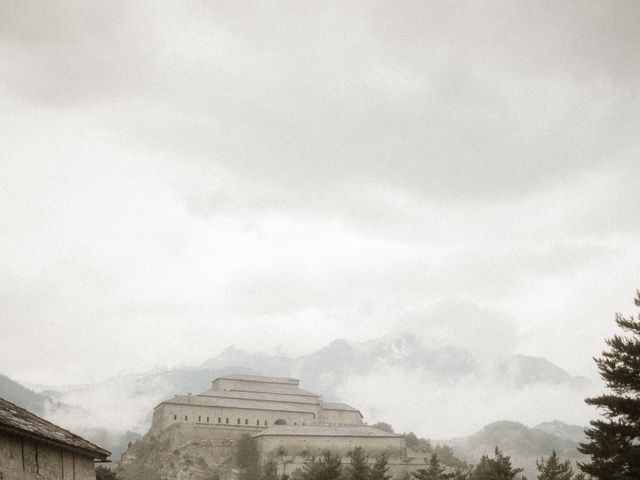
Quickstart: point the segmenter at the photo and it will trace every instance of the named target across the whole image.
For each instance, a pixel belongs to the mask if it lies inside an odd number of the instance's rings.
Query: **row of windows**
[[[277,425],[279,424],[286,425],[286,422],[283,420],[278,420],[274,423]],[[237,418],[236,425],[242,425],[243,423],[241,418]],[[203,417],[198,415],[198,423],[203,423]],[[217,423],[222,425],[222,417],[217,417]],[[230,420],[227,416],[224,423],[226,424],[230,424]],[[249,425],[249,419],[244,419],[244,425]],[[261,426],[261,421],[256,419],[256,426]],[[178,421],[178,415],[174,413],[174,421]],[[206,423],[211,423],[208,415],[206,418]],[[184,417],[184,421],[188,421],[188,417],[186,414]],[[267,420],[264,420],[264,426],[268,426]],[[292,424],[297,425],[297,421]],[[304,421],[301,425],[305,425]]]
[[[217,417],[217,423],[223,424],[222,417]],[[237,417],[237,424],[239,425],[243,424],[242,419]],[[201,423],[203,422],[203,417],[198,415],[198,422]],[[244,419],[244,425],[249,425],[249,419]],[[256,419],[256,426],[261,426],[261,421]],[[230,419],[227,417],[224,422],[226,424],[230,424]],[[211,423],[210,419],[207,415],[206,419],[206,423]],[[188,417],[186,414],[184,417],[184,421],[188,421]],[[268,424],[267,420],[264,420],[264,426],[267,426]],[[178,420],[178,416],[174,414],[174,420]]]

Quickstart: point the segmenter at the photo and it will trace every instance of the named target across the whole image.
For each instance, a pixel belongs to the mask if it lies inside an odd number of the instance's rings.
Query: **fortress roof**
[[[323,402],[322,405],[325,410],[333,410],[350,411],[354,411],[359,412],[357,409],[349,405],[344,403],[328,402]]]
[[[298,402],[298,403],[287,401],[275,401],[271,402],[258,399],[244,399],[232,397],[200,395],[192,396],[178,395],[173,398],[162,403],[169,404],[206,406],[259,410],[287,412],[296,412],[313,413],[315,404]]]
[[[299,426],[273,425],[267,429],[252,436],[254,437],[267,436],[320,436],[343,437],[368,437],[395,438],[402,437],[402,435],[394,434],[369,426],[332,427],[330,426]]]
[[[105,461],[112,453],[54,424],[49,422],[22,408],[12,403],[0,398],[0,430],[17,435],[34,439],[46,443],[69,449],[102,461]]]
[[[317,405],[320,401],[319,396],[306,392],[300,394],[297,392],[293,393],[252,391],[230,390],[226,391],[222,390],[208,390],[197,395],[197,397],[212,397],[227,398],[242,399],[258,401],[277,402],[296,403],[300,403]]]
[[[254,382],[273,383],[293,385],[299,385],[299,379],[290,378],[282,377],[272,377],[252,375],[232,374],[218,378],[223,379],[246,381]]]

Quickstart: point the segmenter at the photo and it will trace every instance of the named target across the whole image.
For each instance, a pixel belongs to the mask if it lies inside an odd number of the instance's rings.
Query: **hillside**
[[[470,436],[446,441],[452,446],[455,453],[462,459],[470,463],[477,463],[482,455],[491,455],[497,445],[506,454],[512,457],[512,464],[525,469],[525,474],[530,478],[535,478],[536,467],[534,462],[542,456],[549,456],[554,448],[562,459],[571,459],[574,463],[578,460],[586,460],[585,456],[579,453],[576,448],[577,444],[581,439],[577,434],[578,431],[582,432],[583,428],[575,425],[568,425],[560,421],[546,422],[535,427],[531,428],[517,422],[509,421],[498,421],[487,425],[481,430]]]
[[[44,415],[48,407],[54,406],[54,402],[48,396],[37,393],[23,386],[17,382],[4,375],[0,374],[0,397],[32,412],[40,416]]]

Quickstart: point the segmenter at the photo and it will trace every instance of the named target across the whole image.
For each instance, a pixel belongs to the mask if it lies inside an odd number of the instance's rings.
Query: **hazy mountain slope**
[[[572,375],[545,359],[526,356],[497,353],[488,347],[483,351],[431,340],[417,335],[399,333],[360,343],[336,340],[313,353],[296,357],[284,355],[249,352],[232,347],[198,366],[118,374],[103,382],[47,391],[54,401],[81,408],[81,415],[69,408],[49,408],[48,415],[51,420],[81,433],[88,432],[89,437],[104,428],[113,438],[127,438],[128,432],[145,433],[149,425],[153,409],[159,403],[177,393],[198,393],[209,388],[212,379],[231,373],[246,373],[300,378],[302,388],[321,394],[328,400],[344,401],[359,408],[369,422],[388,421],[401,431],[414,431],[423,437],[438,438],[463,435],[493,420],[507,417],[531,424],[537,424],[557,417],[572,423],[585,423],[583,402],[587,380]]]
[[[512,464],[525,469],[525,473],[530,478],[535,478],[536,467],[535,461],[543,456],[549,456],[554,448],[562,459],[578,460],[585,460],[585,457],[576,450],[577,442],[573,437],[577,431],[582,431],[583,427],[568,425],[560,421],[548,422],[534,428],[528,427],[520,423],[511,421],[498,421],[487,425],[481,430],[470,436],[446,441],[453,449],[457,456],[470,463],[477,463],[482,455],[492,455],[497,445],[504,453],[512,457]],[[548,430],[553,430],[559,434],[552,433]]]
[[[17,382],[4,375],[0,374],[0,396],[6,400],[13,403],[34,413],[41,416],[45,413],[45,409],[48,404],[52,403],[51,399],[45,395],[37,393],[23,386]]]

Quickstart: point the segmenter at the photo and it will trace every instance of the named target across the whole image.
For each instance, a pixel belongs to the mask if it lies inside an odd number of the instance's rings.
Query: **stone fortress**
[[[177,395],[155,407],[150,432],[150,436],[170,442],[172,446],[206,444],[208,451],[218,458],[230,457],[237,441],[247,434],[254,438],[260,464],[275,460],[279,473],[291,474],[311,456],[316,456],[327,450],[346,459],[348,452],[359,446],[372,456],[384,453],[390,458],[391,473],[397,474],[421,468],[425,463],[425,458],[408,458],[404,437],[366,425],[359,410],[343,403],[326,402],[319,395],[300,389],[298,379],[233,374],[212,381],[211,389],[196,395]]]

